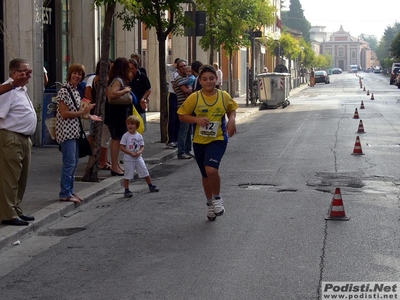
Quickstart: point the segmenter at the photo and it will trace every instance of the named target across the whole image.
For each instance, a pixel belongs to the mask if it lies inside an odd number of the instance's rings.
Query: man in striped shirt
[[[187,64],[185,60],[182,59],[177,62],[177,68],[179,75],[175,80],[173,84],[174,89],[177,96],[177,104],[178,110],[188,96],[191,94],[192,90],[187,86],[187,82],[186,73]],[[180,121],[180,125],[178,135],[178,159],[189,159],[193,157],[191,153],[192,142],[191,139],[191,128],[190,124],[186,123]]]

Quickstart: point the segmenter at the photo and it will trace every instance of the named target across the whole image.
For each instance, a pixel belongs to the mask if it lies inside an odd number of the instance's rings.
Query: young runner
[[[180,120],[187,123],[196,124],[193,140],[193,146],[195,157],[201,173],[203,187],[207,201],[207,217],[210,221],[214,221],[216,217],[222,215],[225,210],[222,198],[220,194],[220,187],[221,181],[219,171],[219,165],[227,147],[228,137],[233,136],[236,132],[236,126],[235,121],[238,105],[230,96],[227,92],[216,89],[217,76],[216,71],[212,65],[204,65],[200,68],[199,77],[202,88],[201,90],[191,94],[185,101],[178,110]],[[229,118],[226,123],[225,115]]]

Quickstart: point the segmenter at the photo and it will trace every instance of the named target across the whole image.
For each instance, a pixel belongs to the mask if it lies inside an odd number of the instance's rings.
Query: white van
[[[357,73],[358,69],[358,66],[356,65],[350,65],[350,67],[349,72],[352,73]]]

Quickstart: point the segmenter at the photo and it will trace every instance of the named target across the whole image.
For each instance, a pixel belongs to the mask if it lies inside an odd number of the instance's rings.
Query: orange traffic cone
[[[367,95],[370,95],[369,90],[367,91]]]
[[[332,220],[347,221],[351,218],[346,216],[345,212],[342,198],[340,190],[340,188],[336,188],[334,196],[331,203],[329,215],[324,219],[327,220]]]
[[[360,140],[358,135],[356,138],[355,144],[352,155],[364,155],[364,153],[362,151]]]
[[[366,91],[365,86],[364,87],[363,91]]]
[[[363,101],[361,101],[360,109],[364,109],[365,108],[364,105]]]
[[[362,120],[360,120],[358,129],[357,133],[365,133]]]
[[[354,119],[359,119],[358,111],[356,107],[355,112],[353,118]]]
[[[373,93],[371,93],[371,99],[369,100],[375,100],[374,97]]]

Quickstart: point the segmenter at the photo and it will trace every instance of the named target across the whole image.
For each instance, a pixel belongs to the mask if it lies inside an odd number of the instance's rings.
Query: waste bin
[[[264,73],[257,75],[258,84],[259,92],[259,100],[262,104],[261,108],[276,108],[280,106],[284,108],[290,104],[288,99],[289,95],[290,81],[290,73],[277,73]]]
[[[329,73],[328,71],[329,75],[332,75],[332,69],[329,69]]]

